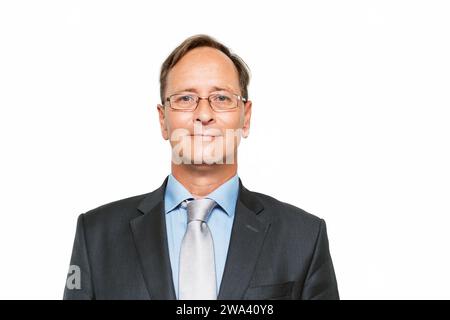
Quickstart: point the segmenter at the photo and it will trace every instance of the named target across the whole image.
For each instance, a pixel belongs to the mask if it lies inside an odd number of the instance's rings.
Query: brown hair
[[[160,74],[160,95],[162,103],[164,104],[164,93],[165,93],[167,77],[170,70],[178,63],[180,59],[193,49],[200,47],[210,47],[219,50],[231,59],[237,70],[239,78],[239,82],[242,95],[245,99],[248,99],[248,86],[250,79],[250,71],[247,65],[239,56],[234,53],[227,47],[210,36],[203,34],[199,34],[190,37],[183,41],[179,46],[175,48],[162,64]]]

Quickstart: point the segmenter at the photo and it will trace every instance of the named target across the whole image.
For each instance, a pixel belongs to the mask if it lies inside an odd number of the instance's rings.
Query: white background
[[[249,92],[254,105],[250,137],[241,144],[239,174],[248,189],[271,195],[325,219],[327,225],[331,251],[342,299],[450,299],[450,200],[450,125],[450,6],[448,1],[157,1],[2,1],[0,5],[0,215],[0,299],[62,299],[78,215],[105,203],[155,190],[170,171],[170,146],[160,136],[156,107],[159,100],[158,78],[160,65],[173,48],[190,35],[206,32],[228,45],[248,63],[253,75]]]

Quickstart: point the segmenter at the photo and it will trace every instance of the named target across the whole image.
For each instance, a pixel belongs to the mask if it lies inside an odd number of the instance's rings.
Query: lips
[[[196,135],[189,135],[192,137],[197,137],[197,139],[202,139],[204,141],[211,141],[217,137],[219,136],[217,135],[208,135],[202,134],[198,134]]]
[[[211,137],[216,137],[220,135],[214,135],[202,134],[198,134],[196,135],[189,135],[192,136],[196,136]]]

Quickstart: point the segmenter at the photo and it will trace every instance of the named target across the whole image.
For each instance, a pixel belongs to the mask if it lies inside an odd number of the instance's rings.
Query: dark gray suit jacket
[[[337,284],[329,248],[325,221],[298,208],[263,194],[247,190],[239,179],[239,192],[228,253],[218,299],[339,299]],[[78,286],[66,286],[63,299],[176,299],[169,257],[164,214],[164,194],[167,181],[167,177],[163,184],[153,192],[113,202],[94,209],[79,216],[71,260],[71,264],[79,267],[79,279]]]

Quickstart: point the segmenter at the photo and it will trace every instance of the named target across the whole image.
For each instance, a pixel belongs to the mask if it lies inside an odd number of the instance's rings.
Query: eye
[[[231,100],[231,98],[227,95],[221,94],[217,94],[212,97],[213,101],[222,103],[225,102],[230,102]]]
[[[178,95],[174,97],[176,103],[189,103],[193,101],[194,101],[194,97],[190,95]]]

